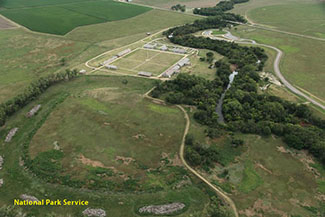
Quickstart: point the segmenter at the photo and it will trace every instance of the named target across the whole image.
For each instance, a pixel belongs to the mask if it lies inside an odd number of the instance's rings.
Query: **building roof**
[[[149,72],[142,71],[138,72],[138,75],[149,77],[153,76],[152,75],[152,73],[150,72]]]
[[[172,51],[176,53],[186,53],[186,50],[181,48],[173,48]]]
[[[181,59],[177,64],[181,67],[185,66],[183,65],[188,65],[190,62],[189,58],[183,58],[185,59]]]
[[[130,48],[127,49],[122,51],[117,54],[118,57],[119,55],[119,57],[124,55],[132,51],[131,50]]]
[[[162,50],[168,50],[168,47],[165,45],[164,45],[159,48]]]
[[[113,65],[107,65],[105,66],[109,69],[117,69],[117,66]]]
[[[157,44],[146,44],[145,43],[144,48],[152,49],[156,48]]]

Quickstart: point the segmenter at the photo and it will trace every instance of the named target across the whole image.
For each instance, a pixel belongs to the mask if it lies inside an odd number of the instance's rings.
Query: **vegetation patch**
[[[1,14],[18,23],[34,31],[62,35],[67,33],[78,26],[100,23],[130,18],[151,10],[150,8],[118,2],[112,0],[91,2],[81,1],[77,3],[63,4],[58,0],[58,3],[44,6],[41,4],[37,7],[32,7],[20,9],[6,9],[0,11]],[[42,23],[37,21],[42,20]]]
[[[261,185],[263,181],[260,176],[259,176],[255,170],[253,165],[252,162],[247,161],[245,164],[244,175],[241,183],[239,187],[239,190],[245,193],[247,193],[254,190],[259,186]]]

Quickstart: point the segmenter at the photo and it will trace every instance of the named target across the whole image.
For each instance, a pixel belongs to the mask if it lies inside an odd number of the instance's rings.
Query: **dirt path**
[[[185,127],[181,145],[180,148],[179,154],[182,162],[185,167],[202,181],[205,183],[215,191],[219,197],[223,198],[230,206],[234,213],[235,217],[239,217],[237,210],[237,209],[235,204],[230,197],[225,194],[222,190],[212,184],[195,170],[190,166],[189,166],[184,157],[185,143],[185,139],[190,127],[190,119],[185,109],[180,105],[175,105],[184,113],[184,117],[186,121],[186,125]],[[145,97],[151,100],[155,103],[160,103],[164,104],[166,103],[162,100],[150,97],[149,94],[154,88],[153,88],[143,95]]]

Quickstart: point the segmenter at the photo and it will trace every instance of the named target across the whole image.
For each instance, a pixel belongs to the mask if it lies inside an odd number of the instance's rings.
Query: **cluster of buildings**
[[[173,76],[175,74],[179,73],[181,68],[185,66],[190,65],[190,61],[189,58],[184,58],[182,59],[177,63],[170,68],[165,71],[162,75],[162,77],[169,78]]]
[[[160,46],[156,43],[149,43],[142,46],[146,49],[155,49],[163,51],[168,51],[168,50],[174,53],[182,54],[186,54],[188,52],[184,49],[179,47],[175,47],[171,49],[168,48],[167,45],[164,44]]]
[[[105,66],[106,68],[116,70],[117,68],[117,66],[109,64],[115,61],[117,59],[131,52],[131,49],[129,48],[127,49],[126,49],[120,52],[116,55],[105,61],[99,64],[102,66]]]

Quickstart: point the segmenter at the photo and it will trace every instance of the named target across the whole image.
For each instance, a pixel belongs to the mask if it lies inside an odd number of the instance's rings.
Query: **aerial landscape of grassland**
[[[238,27],[238,29],[233,31],[233,34],[245,38],[256,40],[256,42],[275,46],[284,52],[284,56],[280,64],[281,71],[284,75],[292,84],[304,89],[322,100],[325,100],[325,91],[324,87],[325,77],[324,69],[325,65],[324,59],[322,55],[320,55],[325,48],[325,42],[321,41],[308,39],[294,36],[289,36],[285,34],[242,26]]]
[[[140,4],[146,5],[163,8],[170,9],[171,7],[172,6],[177,4],[186,5],[187,8],[206,7],[211,7],[216,5],[217,1],[215,0],[198,0],[200,1],[194,0],[134,0],[133,2]]]
[[[252,10],[257,8],[266,7],[264,6],[280,5],[293,4],[291,5],[299,4],[314,3],[318,3],[321,1],[317,0],[251,0],[249,1],[244,3],[238,4],[235,5],[234,9],[231,10],[230,13],[231,12],[245,16],[246,15]],[[258,20],[255,21],[258,23]]]
[[[92,2],[81,2],[65,4],[60,3],[42,7],[42,5],[38,5],[37,7],[31,7],[8,9],[1,10],[0,13],[10,19],[26,27],[31,30],[46,33],[63,35],[77,27],[87,25],[130,18],[151,10],[150,8],[116,2],[112,0],[102,1],[98,1]],[[42,19],[42,23],[38,21]]]
[[[297,4],[279,5],[263,7],[252,10],[248,12],[248,17],[254,21],[256,20],[258,23],[277,27],[282,30],[323,38],[325,38],[325,28],[324,24],[325,16],[324,9],[325,11],[325,2],[318,2],[320,3],[308,4]]]
[[[190,15],[188,15],[161,10],[154,9],[148,12],[129,19],[93,25],[85,26],[81,28],[77,28],[67,34],[66,37],[73,40],[77,40],[91,42],[98,42],[123,37],[129,36],[140,33],[152,32],[162,30],[172,26],[180,25],[194,21],[197,17]],[[98,34],[99,30],[101,34]]]
[[[206,176],[214,184],[220,187],[226,192],[230,194],[236,205],[240,216],[258,216],[262,214],[264,216],[281,216],[288,213],[292,216],[314,216],[314,208],[322,207],[320,199],[315,199],[323,193],[322,190],[323,184],[321,176],[316,175],[310,168],[313,167],[319,167],[318,163],[313,161],[309,155],[301,151],[296,151],[289,148],[278,138],[274,136],[264,137],[256,135],[244,135],[240,134],[230,135],[223,135],[219,138],[213,139],[205,136],[205,127],[199,124],[192,118],[191,127],[189,133],[195,137],[201,144],[206,144],[206,147],[216,146],[222,150],[222,156],[220,160],[223,165],[218,164],[208,173],[203,170],[199,171]],[[238,148],[232,150],[224,146],[229,143],[229,138],[234,137],[244,139],[245,143],[239,152]],[[189,114],[193,114],[194,111],[188,110]],[[225,170],[227,175],[223,176]]]
[[[112,64],[118,67],[118,72],[120,69],[126,72],[132,74],[136,74],[141,71],[147,72],[151,72],[154,76],[158,76],[174,64],[184,57],[184,55],[175,54],[171,53],[151,50],[143,49],[139,49],[118,60],[113,62]]]
[[[184,116],[178,108],[153,103],[143,98],[143,94],[154,86],[153,80],[127,77],[88,76],[79,78],[71,82],[53,86],[45,94],[12,117],[0,134],[1,138],[12,126],[20,126],[20,132],[10,144],[1,145],[0,149],[6,160],[6,164],[0,172],[1,176],[7,177],[5,187],[0,188],[0,206],[10,203],[14,199],[25,193],[41,198],[46,194],[48,198],[63,199],[63,198],[88,200],[92,207],[100,207],[109,211],[111,216],[134,216],[137,208],[146,204],[171,202],[177,201],[185,203],[187,207],[180,216],[187,216],[194,213],[203,214],[209,200],[204,188],[183,168],[177,155],[184,128]],[[76,216],[80,216],[85,207],[62,207],[30,207],[25,209],[31,213],[38,216],[53,212],[57,215],[62,214]],[[53,182],[58,174],[65,176],[64,181],[70,180],[74,187],[86,182],[88,188],[104,188],[104,192],[86,191],[49,184],[46,181]],[[34,160],[33,169],[39,175],[32,177],[18,164],[20,156],[27,154]],[[49,156],[57,151],[63,155],[58,167],[47,167],[51,162],[45,161],[44,156]],[[36,104],[42,104],[43,109],[33,118],[29,119],[25,117],[25,113]],[[116,186],[121,183],[124,194],[115,194]],[[138,188],[146,189],[146,193],[132,194]],[[22,143],[27,144],[28,150],[22,147]],[[137,181],[141,183],[134,186]],[[164,115],[163,119],[159,118]]]
[[[178,25],[192,20],[196,17],[158,10],[153,10],[146,13],[130,19],[83,27],[76,29],[65,37],[59,37],[47,35],[36,34],[26,31],[21,28],[2,30],[0,32],[0,39],[1,49],[0,62],[2,66],[0,69],[0,102],[4,102],[22,91],[23,88],[36,78],[40,76],[52,73],[60,69],[69,68],[82,64],[86,61],[95,56],[106,51],[132,43],[146,37],[146,32],[149,31],[153,32],[169,26]],[[61,61],[64,57],[66,65],[62,66]]]
[[[0,73],[0,103],[12,97],[22,90],[26,85],[39,76],[49,74],[61,68],[60,59],[65,58],[67,62],[75,57],[88,46],[86,43],[72,41],[61,38],[38,35],[24,31],[21,29],[13,29],[9,30],[0,30],[0,43],[1,49],[0,62],[1,66]]]

